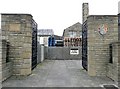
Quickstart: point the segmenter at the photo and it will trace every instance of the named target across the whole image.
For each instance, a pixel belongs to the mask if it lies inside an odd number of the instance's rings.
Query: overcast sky
[[[89,14],[92,15],[114,15],[118,14],[118,1],[120,0],[0,0],[0,12],[3,13],[25,13],[32,14],[34,19],[38,24],[38,29],[53,29],[55,34],[57,35],[61,35],[63,34],[63,30],[68,27],[78,22],[82,23],[82,3],[84,2],[88,2],[89,4]]]

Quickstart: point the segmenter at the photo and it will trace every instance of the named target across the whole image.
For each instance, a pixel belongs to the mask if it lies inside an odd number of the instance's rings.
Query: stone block
[[[24,59],[24,63],[27,64],[27,63],[31,63],[31,59]]]
[[[31,68],[31,64],[30,63],[26,64],[24,64],[26,63],[22,64],[22,68],[27,69],[27,68]]]
[[[32,37],[25,37],[24,40],[25,43],[31,43],[32,41]]]
[[[21,70],[20,74],[23,75],[27,75],[31,74],[31,68],[27,68],[29,69],[21,69]]]
[[[32,53],[27,52],[26,54],[25,52],[21,54],[22,56],[21,57],[25,59],[26,59],[29,58],[27,59],[31,58],[32,54]]]
[[[20,24],[9,24],[9,27],[10,25],[9,31],[19,32],[20,30]]]
[[[96,71],[94,67],[89,67],[89,64],[88,66],[88,75],[91,76],[96,76]]]

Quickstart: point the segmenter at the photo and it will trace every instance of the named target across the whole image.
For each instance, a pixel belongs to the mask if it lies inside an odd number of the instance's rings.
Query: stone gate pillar
[[[32,15],[28,14],[2,14],[2,19],[1,17],[2,25],[2,35],[7,38],[4,40],[8,40],[10,43],[10,57],[9,57],[10,59],[13,63],[13,75],[27,75],[31,74],[32,68],[32,44],[33,36],[32,38],[33,31],[33,27],[34,29],[36,28],[33,23],[34,19],[33,21]],[[36,60],[38,59],[33,59]]]
[[[116,15],[106,16],[108,15],[92,15],[88,17],[87,22],[87,45],[88,61],[88,74],[92,76],[106,76],[107,72],[107,66],[109,62],[110,56],[109,44],[113,42],[118,42],[118,16]]]

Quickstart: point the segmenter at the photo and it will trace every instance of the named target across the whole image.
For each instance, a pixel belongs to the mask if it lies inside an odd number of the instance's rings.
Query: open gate
[[[118,38],[120,42],[120,12],[118,15],[118,33],[119,35]]]
[[[87,21],[83,23],[82,28],[82,65],[85,70],[89,69],[87,67],[88,64],[87,61]]]
[[[37,65],[37,24],[33,19],[32,24],[32,69],[34,69]]]

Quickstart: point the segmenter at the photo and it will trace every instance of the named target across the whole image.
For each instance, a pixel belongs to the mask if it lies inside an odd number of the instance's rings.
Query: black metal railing
[[[83,23],[82,28],[82,65],[85,70],[87,70],[87,21]]]
[[[37,65],[37,24],[33,19],[32,24],[32,69],[34,69]]]

